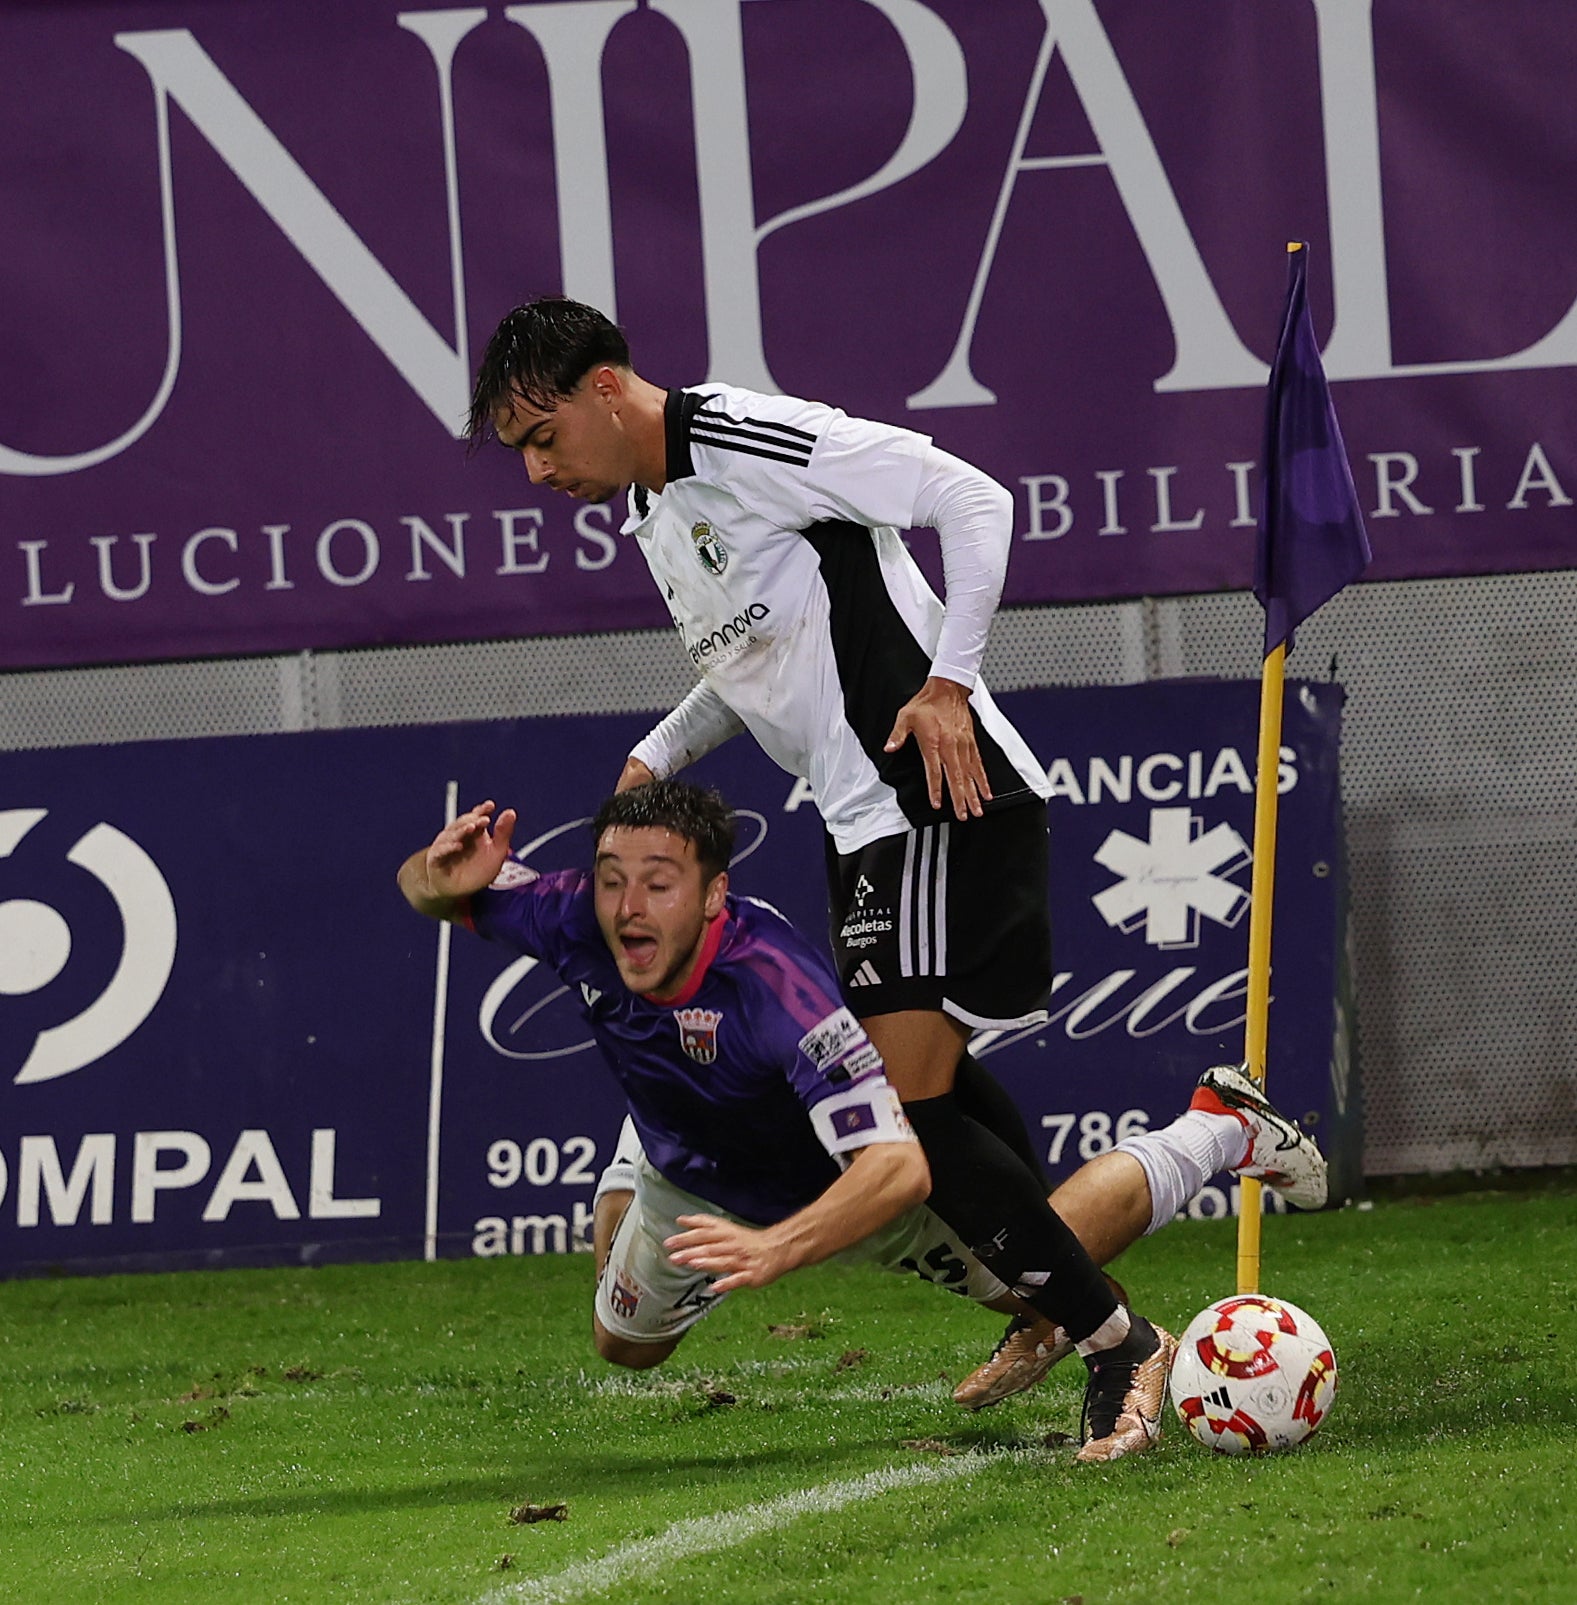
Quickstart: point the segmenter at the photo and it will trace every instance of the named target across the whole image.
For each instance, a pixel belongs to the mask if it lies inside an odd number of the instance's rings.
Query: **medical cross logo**
[[[1226,926],[1236,925],[1249,905],[1248,893],[1225,878],[1248,864],[1253,856],[1243,839],[1230,825],[1222,824],[1200,834],[1204,822],[1188,808],[1152,808],[1148,842],[1116,829],[1110,833],[1094,855],[1095,862],[1122,879],[1091,898],[1105,922],[1129,935],[1143,922],[1146,942],[1164,949],[1198,946],[1200,914]]]

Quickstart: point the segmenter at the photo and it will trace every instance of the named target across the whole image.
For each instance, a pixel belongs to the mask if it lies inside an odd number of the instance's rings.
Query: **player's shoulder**
[[[840,1000],[836,978],[830,963],[776,908],[762,900],[730,893],[731,930],[719,955],[735,984],[743,990],[758,993],[788,1009],[796,1019],[808,1020],[809,1013],[819,1011],[818,1017]]]
[[[692,454],[701,454],[709,463],[742,469],[773,463],[802,467],[808,465],[817,443],[842,414],[825,403],[779,394],[772,395],[710,381],[687,389],[686,436]]]

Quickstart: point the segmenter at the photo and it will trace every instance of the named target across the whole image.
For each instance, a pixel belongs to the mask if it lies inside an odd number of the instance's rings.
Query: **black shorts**
[[[942,1010],[978,1030],[1033,1025],[1046,1018],[1052,980],[1048,880],[1048,827],[1046,806],[1038,802],[989,812],[982,817],[936,824],[880,839],[850,854],[839,854],[827,838],[831,946],[850,1009],[860,1018],[906,1010]]]

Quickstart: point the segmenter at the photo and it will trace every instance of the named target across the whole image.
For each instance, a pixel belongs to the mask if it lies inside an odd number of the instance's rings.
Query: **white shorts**
[[[673,1264],[662,1244],[679,1230],[678,1215],[704,1213],[732,1220],[739,1218],[673,1185],[650,1165],[626,1121],[615,1159],[599,1184],[598,1194],[633,1188],[634,1197],[615,1234],[595,1298],[596,1318],[607,1332],[628,1342],[674,1342],[726,1296],[711,1292],[713,1277]],[[984,1303],[999,1299],[1009,1289],[967,1251],[929,1207],[921,1206],[906,1212],[877,1232],[832,1257],[835,1263],[875,1265],[882,1269],[916,1274],[943,1288]]]

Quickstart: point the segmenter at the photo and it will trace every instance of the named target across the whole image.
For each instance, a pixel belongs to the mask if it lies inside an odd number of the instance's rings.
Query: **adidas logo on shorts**
[[[877,985],[881,984],[881,978],[869,960],[864,960],[847,982],[850,987]]]

